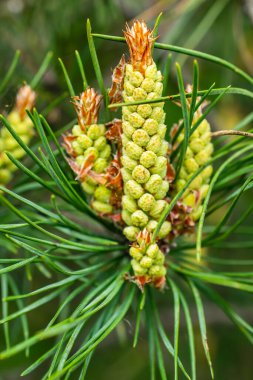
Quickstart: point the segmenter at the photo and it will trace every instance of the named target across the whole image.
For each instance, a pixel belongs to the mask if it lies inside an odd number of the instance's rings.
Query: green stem
[[[187,55],[192,56],[213,62],[225,67],[239,75],[249,82],[249,83],[253,85],[253,77],[243,71],[243,70],[229,62],[219,57],[209,54],[201,52],[196,50],[188,49],[181,47],[173,45],[155,42],[154,44],[155,48],[172,51]],[[107,35],[92,33],[93,37],[124,43],[126,42],[124,37],[122,37]]]
[[[221,94],[222,94],[225,90],[227,94],[234,94],[246,96],[252,98],[253,98],[253,92],[250,91],[245,89],[234,87],[226,87],[222,88],[218,88],[210,90],[201,90],[197,92],[197,96],[204,95],[208,92],[209,92],[208,96],[220,95]],[[174,95],[169,95],[160,97],[158,98],[147,100],[143,100],[132,102],[122,103],[118,103],[111,105],[107,106],[110,108],[127,106],[145,104],[158,103],[166,101],[172,101],[180,99],[180,94],[172,94]],[[188,93],[185,93],[186,98],[191,98],[193,95],[192,91]]]

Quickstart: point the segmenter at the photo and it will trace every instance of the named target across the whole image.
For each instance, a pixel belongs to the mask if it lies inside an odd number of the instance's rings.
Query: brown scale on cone
[[[110,104],[118,103],[122,101],[122,94],[124,81],[125,65],[126,64],[125,60],[125,56],[123,55],[120,60],[118,64],[113,71],[112,78],[112,85],[108,93],[110,101]],[[116,107],[111,109],[116,110]]]
[[[194,229],[195,223],[192,219],[190,215],[191,209],[192,208],[187,206],[182,202],[178,201],[168,216],[167,219],[171,224],[173,227],[167,239],[170,241],[181,235],[190,234],[194,232]]]
[[[96,93],[95,89],[91,88],[87,88],[80,96],[77,96],[73,97],[73,103],[77,112],[78,122],[81,128],[85,131],[87,125],[95,124],[97,123],[99,110],[101,103],[102,99],[102,95]]]
[[[107,182],[106,183],[106,187],[110,188],[112,192],[110,200],[110,203],[115,207],[113,208],[120,209],[121,207],[122,198],[123,192],[123,182],[121,172],[120,159],[119,150],[117,154],[118,155],[116,155],[107,169],[107,171],[105,177]],[[120,219],[118,220],[121,224],[122,220],[121,215],[120,213]]]
[[[29,85],[26,84],[20,88],[17,94],[15,107],[19,114],[21,120],[23,120],[26,116],[26,110],[32,110],[33,107],[35,103],[36,95],[36,94]]]
[[[105,135],[107,139],[108,140],[113,141],[111,142],[119,144],[119,147],[117,148],[121,147],[121,143],[122,125],[122,120],[118,119],[114,119],[114,120],[106,124],[107,130]]]
[[[62,135],[63,140],[63,144],[62,145],[66,151],[71,157],[75,158],[77,155],[74,151],[71,143],[78,138],[76,137],[78,136],[74,136],[69,134],[67,135]]]
[[[136,20],[130,28],[128,24],[126,24],[126,29],[124,32],[125,37],[129,48],[130,54],[131,63],[134,69],[138,70],[142,73],[144,73],[146,68],[152,64],[153,62],[152,54],[152,50],[153,44],[156,38],[153,37],[153,32],[149,29],[144,21],[140,21]]]

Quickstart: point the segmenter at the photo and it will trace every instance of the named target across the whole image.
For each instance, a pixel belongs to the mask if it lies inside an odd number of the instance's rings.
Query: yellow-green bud
[[[199,166],[195,160],[194,158],[188,158],[184,161],[184,165],[186,169],[188,172],[189,173],[193,173],[197,171],[199,167]]]
[[[146,193],[142,195],[138,201],[138,204],[141,209],[146,212],[150,211],[150,210],[153,206],[155,202],[155,199],[152,194]]]
[[[131,213],[135,212],[137,209],[137,204],[135,200],[131,197],[127,195],[124,195],[122,198],[122,207]]]
[[[140,86],[144,78],[142,74],[138,71],[132,71],[130,75],[129,76],[127,72],[126,75],[127,73],[127,79],[133,86],[138,87]]]
[[[155,165],[157,158],[156,154],[150,150],[151,151],[147,151],[143,152],[140,158],[140,162],[144,167],[149,168]]]
[[[203,150],[205,147],[204,141],[200,138],[195,138],[191,140],[189,145],[191,150],[195,153],[197,153]]]
[[[146,119],[152,114],[153,116],[153,111],[152,107],[148,104],[142,104],[137,107],[137,113],[142,117],[145,119]]]
[[[161,147],[159,153],[157,153],[161,156],[166,156],[168,152],[169,144],[167,141],[162,141]]]
[[[160,219],[158,218],[162,215],[161,214],[165,208],[167,204],[168,203],[164,200],[157,200],[154,205],[149,212],[151,216],[155,219]]]
[[[85,193],[90,194],[88,195],[92,195],[95,191],[96,187],[97,186],[89,184],[87,181],[87,180],[83,182],[82,181],[81,186]]]
[[[126,182],[126,188],[128,192],[134,199],[138,199],[143,195],[144,191],[141,185],[137,183],[137,182],[133,180],[130,180]]]
[[[129,226],[124,228],[123,233],[129,241],[135,241],[140,230],[138,228],[131,226]]]
[[[95,140],[101,136],[103,136],[105,133],[105,126],[102,124],[93,124],[95,125],[90,125],[87,132],[88,137],[92,139],[93,140]]]
[[[133,259],[132,261],[131,259],[131,264],[134,271],[136,275],[140,275],[138,276],[145,275],[147,273],[147,269],[141,266],[139,262]]]
[[[79,155],[83,154],[83,150],[84,151],[82,147],[80,145],[78,141],[74,140],[72,143],[72,147],[74,151],[77,155]]]
[[[162,108],[155,105],[152,111],[151,118],[155,120],[159,125],[159,123],[163,123],[164,122],[165,114]]]
[[[108,204],[110,203],[105,203],[98,201],[93,201],[91,204],[94,209],[98,212],[105,214],[108,214],[112,213],[113,209],[112,205]]]
[[[148,149],[146,150],[150,150],[154,152],[154,153],[158,153],[161,147],[162,141],[160,136],[158,135],[160,134],[156,134],[154,135],[150,138],[149,143],[148,143],[146,148]]]
[[[201,166],[206,164],[210,158],[210,154],[205,150],[202,151],[200,151],[197,155],[196,153],[195,159],[197,163],[197,164]]]
[[[155,194],[154,196],[156,200],[164,199],[166,196],[169,189],[169,182],[164,180],[161,185],[159,189]]]
[[[107,144],[104,149],[99,152],[100,159],[101,158],[109,159],[109,158],[111,155],[111,146]]]
[[[148,93],[153,91],[155,87],[155,81],[153,79],[149,78],[145,78],[142,83],[141,86],[141,88],[145,90]]]
[[[124,89],[127,95],[129,96],[133,95],[134,88],[135,88],[129,81],[125,81],[124,84]]]
[[[201,186],[200,189],[200,200],[205,199],[205,198],[207,194],[209,189],[209,185],[207,184],[205,184]]]
[[[127,211],[128,210],[123,209],[121,214],[122,216],[123,221],[129,226],[133,225],[132,224],[131,215],[132,214]]]
[[[135,130],[134,126],[133,128],[132,125],[127,121],[123,121],[122,126],[123,133],[130,139],[132,136]]]
[[[81,167],[86,160],[88,158],[82,155],[78,155],[80,156],[77,156],[75,160],[76,160],[77,165]]]
[[[102,202],[107,203],[110,201],[111,194],[111,190],[104,186],[101,185],[97,187],[94,194],[95,199]]]
[[[135,105],[131,105],[127,106],[127,108],[128,112],[125,114],[124,119],[125,121],[128,120],[128,115],[131,113],[136,111],[137,110],[137,106]],[[122,93],[122,94],[126,102],[134,102],[134,100],[132,96],[128,96],[125,92],[124,90]],[[124,107],[122,113],[124,114]]]
[[[149,272],[150,276],[159,277],[161,277],[165,275],[166,273],[166,268],[164,266],[160,265],[153,265],[149,270]]]
[[[126,134],[122,134],[121,137],[121,141],[124,148],[127,144],[127,143],[131,141],[130,137],[129,139]]]
[[[125,121],[127,121],[131,112],[128,107],[126,108],[125,106],[122,111],[123,116]],[[128,96],[127,99],[127,101],[131,101],[129,102],[133,101],[133,98]]]
[[[158,133],[162,140],[163,139],[165,138],[167,128],[165,124],[159,124]]]
[[[163,89],[163,84],[160,82],[156,82],[154,88],[154,92],[156,93],[157,97],[160,97],[162,95]]]
[[[163,79],[163,77],[160,70],[158,70],[156,74],[156,81],[160,81],[160,83]]]
[[[154,62],[153,64],[148,66],[145,71],[145,78],[150,78],[156,80],[157,70],[156,64]]]
[[[135,112],[131,113],[128,117],[128,120],[134,128],[140,128],[143,124],[145,120],[144,118],[140,116],[137,112]]]
[[[136,210],[131,216],[131,221],[134,226],[139,227],[144,227],[148,222],[148,216],[141,210]]]
[[[123,166],[127,169],[132,171],[136,166],[137,165],[137,161],[132,159],[126,155],[123,155],[121,158],[121,162]]]
[[[165,260],[165,257],[162,251],[160,250],[159,250],[156,257],[155,262],[155,263],[159,265],[163,265]]]
[[[171,223],[167,221],[165,221],[162,225],[158,234],[158,236],[161,240],[162,239],[168,236],[169,232],[170,233],[172,229]]]
[[[128,156],[133,159],[138,160],[142,154],[143,153],[143,149],[139,146],[133,142],[131,141],[129,141],[126,145],[125,150]]]
[[[149,180],[150,176],[150,172],[142,165],[137,165],[134,169],[132,173],[132,176],[134,180],[138,183],[143,184],[147,182]]]
[[[77,124],[78,125],[74,125],[72,129],[72,133],[74,136],[78,136],[82,134],[83,132],[80,126]]]
[[[200,218],[203,208],[202,204],[201,206],[200,204],[197,209],[193,212],[191,214],[193,220],[196,221]]]
[[[142,259],[143,255],[140,249],[136,247],[132,246],[129,251],[131,257],[137,261],[140,261]]]
[[[182,180],[183,179],[187,180],[188,176],[188,174],[183,166],[182,166],[180,171],[179,176]]]
[[[149,135],[148,134],[144,129],[138,129],[133,132],[132,137],[134,143],[142,147],[146,146],[148,143],[150,139]]]
[[[210,165],[206,167],[201,173],[203,180],[205,179],[205,180],[210,178],[212,174],[213,170],[213,167]]]
[[[150,232],[152,232],[156,229],[158,222],[154,220],[150,220],[146,226],[146,229]]]
[[[159,248],[157,244],[153,244],[149,245],[146,251],[146,255],[151,258],[154,259],[155,259],[159,250]]]
[[[145,268],[150,268],[152,266],[153,262],[153,260],[149,257],[145,256],[141,259],[140,264],[141,266]]]
[[[166,158],[163,156],[158,156],[155,165],[150,168],[150,172],[153,174],[157,174],[161,175],[165,168],[167,171],[167,158]]]
[[[157,192],[162,183],[162,178],[157,174],[153,174],[145,185],[145,189],[152,194],[158,193]]]
[[[195,193],[192,192],[190,193],[185,197],[184,198],[184,204],[188,206],[193,208],[195,206],[196,202],[196,197]]]
[[[87,150],[83,153],[85,157],[93,156],[95,160],[99,157],[99,154],[97,149],[93,147],[89,147],[91,148],[85,149]]]
[[[135,101],[144,100],[145,100],[147,96],[147,92],[143,89],[140,87],[136,88],[135,88],[133,92],[133,97]]]
[[[102,158],[97,158],[95,162],[94,161],[94,165],[93,168],[96,173],[100,173],[104,172],[106,168],[108,165],[108,163],[106,159]]]
[[[76,141],[83,150],[85,150],[90,147],[92,146],[92,141],[87,135],[83,134],[83,135],[78,136]]]
[[[105,146],[106,148],[107,141],[105,137],[106,136],[101,136],[96,140],[94,142],[94,147],[99,151],[104,150]]]
[[[210,126],[206,119],[204,119],[200,124],[197,129],[199,130],[197,131],[201,134],[203,134],[207,132],[210,132]]]
[[[189,189],[195,190],[193,189],[199,189],[201,187],[202,183],[202,175],[200,174],[195,178],[194,179],[191,183],[190,182]],[[189,179],[191,176],[193,175],[189,175]]]
[[[123,181],[126,182],[132,179],[132,176],[130,171],[124,168],[121,168],[121,173]]]
[[[143,127],[143,129],[151,136],[157,133],[159,126],[158,122],[155,119],[149,118],[144,122]]]

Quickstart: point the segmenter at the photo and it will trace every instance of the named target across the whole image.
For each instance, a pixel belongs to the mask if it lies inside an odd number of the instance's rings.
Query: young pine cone
[[[169,188],[169,183],[166,177],[168,162],[167,158],[168,144],[164,139],[166,131],[165,116],[163,109],[163,103],[155,103],[135,106],[126,106],[122,108],[123,118],[122,127],[123,131],[122,138],[122,176],[124,184],[124,195],[122,199],[122,219],[127,225],[124,229],[124,233],[127,239],[134,242],[129,254],[133,257],[132,266],[136,276],[145,274],[153,282],[157,278],[165,275],[164,258],[157,244],[152,244],[152,252],[149,256],[149,244],[139,244],[143,231],[152,234],[163,211],[167,204],[165,198]],[[153,99],[161,96],[163,88],[161,72],[157,68],[152,58],[151,52],[154,41],[151,30],[149,30],[144,22],[135,21],[131,29],[127,26],[125,36],[130,51],[131,63],[127,64],[125,72],[123,98],[125,102]],[[168,235],[171,229],[171,224],[165,220],[157,237],[162,238]],[[156,261],[154,251],[160,257]]]
[[[102,214],[110,214],[113,210],[113,206],[109,203],[113,192],[106,186],[106,182],[105,174],[109,165],[112,160],[111,146],[109,145],[105,136],[106,128],[104,124],[97,124],[99,107],[102,99],[101,95],[97,94],[93,88],[89,88],[78,97],[74,97],[74,103],[78,118],[78,124],[74,125],[70,134],[64,137],[64,142],[65,148],[71,157],[69,161],[70,165],[77,175],[77,178],[81,181],[81,185],[85,193],[92,197],[91,202],[91,206],[98,212]]]
[[[178,192],[184,187],[188,179],[200,168],[208,162],[213,152],[213,146],[211,142],[211,134],[210,125],[205,118],[190,137],[186,155],[177,180],[176,183],[176,188]],[[187,206],[191,207],[190,217],[195,221],[199,220],[202,210],[202,204],[208,191],[210,178],[212,174],[213,169],[211,165],[208,165],[191,183],[182,198],[182,202]],[[201,117],[202,113],[200,108],[195,114],[193,120],[193,125]],[[177,142],[181,142],[184,137],[184,133],[181,133],[178,137]]]
[[[29,85],[23,85],[19,90],[16,98],[16,102],[15,106],[11,112],[7,117],[9,123],[25,144],[29,144],[30,141],[34,135],[33,124],[32,122],[26,113],[26,110],[31,110],[34,105],[35,101],[36,95]],[[6,128],[2,126],[0,133],[0,184],[6,184],[11,180],[13,173],[17,168],[10,160],[5,153],[6,150],[11,153],[13,157],[17,159],[21,159],[25,155],[25,151],[20,147],[18,143]]]

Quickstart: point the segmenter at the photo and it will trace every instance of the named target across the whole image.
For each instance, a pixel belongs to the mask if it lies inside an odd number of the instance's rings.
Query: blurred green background
[[[67,68],[77,92],[81,91],[82,85],[74,55],[75,49],[79,50],[85,64],[89,84],[96,86],[95,76],[89,55],[85,30],[86,18],[90,18],[93,31],[100,33],[121,35],[125,22],[137,18],[145,19],[152,27],[156,17],[162,10],[163,16],[159,31],[159,41],[200,50],[227,59],[253,75],[253,0],[167,0],[163,1],[107,0],[1,0],[0,23],[0,76],[4,73],[16,49],[22,50],[22,56],[10,85],[0,100],[1,112],[5,111],[12,105],[16,89],[24,80],[29,81],[35,73],[48,50],[54,51],[54,59],[39,88],[38,108],[58,97],[67,88],[56,57],[61,57]],[[209,343],[214,365],[216,379],[221,380],[249,380],[253,378],[252,348],[248,343],[215,306],[207,303],[205,308],[208,326]],[[88,373],[87,380],[109,379],[132,380],[147,379],[149,366],[147,342],[143,332],[138,348],[133,350],[128,343],[133,337],[133,320],[128,319],[117,334],[112,335],[99,349]],[[226,96],[210,116],[213,129],[231,129],[248,113],[252,110],[252,102],[244,97],[234,96]],[[200,61],[200,89],[207,89],[214,81],[217,88],[229,85],[247,88],[248,84],[241,78],[223,68],[209,62]],[[110,86],[110,78],[113,68],[124,51],[124,45],[100,40],[96,40],[96,46],[106,84]],[[28,364],[28,360],[22,355],[0,365],[0,380],[15,380],[19,378],[19,374]],[[74,112],[68,98],[61,106],[51,112],[48,117],[55,128],[64,125],[74,117]],[[199,333],[196,329],[198,361],[198,380],[208,379],[208,369],[200,343]],[[248,304],[235,290],[234,303],[240,312],[249,322],[253,323],[252,304]],[[193,59],[173,53],[173,63],[178,60],[183,66],[185,83],[191,81]],[[38,330],[45,324],[50,310],[41,309],[40,313],[36,312],[30,321],[33,329]],[[169,123],[175,123],[180,116],[180,109],[172,103],[169,108]],[[163,317],[173,327],[173,315],[168,305],[161,305],[161,313]],[[172,67],[169,90],[171,94],[177,93],[176,78]],[[50,346],[50,341],[33,348],[31,357],[35,358],[44,351],[43,345]],[[182,360],[187,360],[187,354],[184,350],[185,335],[181,339],[180,349]],[[166,52],[155,52],[161,68],[166,58]],[[172,359],[168,358],[169,373],[173,373]],[[38,379],[40,374],[28,376],[27,379]],[[3,340],[0,335],[1,350]]]

